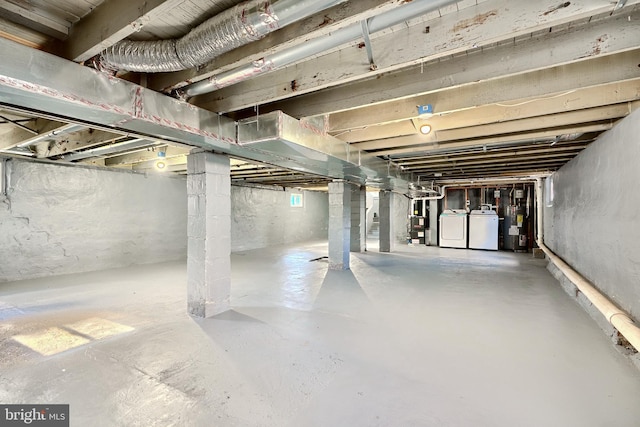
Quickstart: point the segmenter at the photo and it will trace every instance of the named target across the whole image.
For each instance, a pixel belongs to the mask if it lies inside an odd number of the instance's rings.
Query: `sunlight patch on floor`
[[[52,327],[29,334],[21,334],[13,336],[13,340],[44,356],[49,356],[63,352],[89,343],[93,341],[132,331],[134,328],[104,319],[93,317],[58,327]]]

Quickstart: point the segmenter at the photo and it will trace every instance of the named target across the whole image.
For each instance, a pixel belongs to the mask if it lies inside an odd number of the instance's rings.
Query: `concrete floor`
[[[352,255],[352,271],[327,271],[327,261],[308,261],[327,254],[325,243],[233,254],[233,310],[213,319],[193,320],[186,315],[186,264],[171,263],[68,276],[0,284],[0,403],[70,403],[72,426],[618,426],[640,425],[640,374],[546,271],[544,261],[532,259],[531,255],[403,246],[390,255],[373,252]]]

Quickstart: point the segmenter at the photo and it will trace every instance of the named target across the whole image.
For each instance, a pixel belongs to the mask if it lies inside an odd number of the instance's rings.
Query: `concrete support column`
[[[394,194],[390,191],[384,190],[379,192],[379,252],[391,252],[394,246],[393,213],[393,202]]]
[[[429,245],[434,246],[438,246],[438,225],[439,227],[438,218],[438,200],[429,200],[429,214],[430,232]]]
[[[350,227],[351,241],[350,248],[351,252],[359,252],[366,251],[366,187],[364,186],[351,185],[351,222]]]
[[[350,266],[349,261],[350,254],[351,234],[350,230],[351,216],[351,186],[343,181],[334,181],[329,184],[329,226],[328,230],[329,238],[329,268],[333,270],[348,270]]]
[[[230,162],[228,157],[200,150],[193,150],[188,157],[188,172],[187,183],[188,205],[188,313],[196,317],[210,317],[229,309],[230,291],[230,259],[231,237]]]

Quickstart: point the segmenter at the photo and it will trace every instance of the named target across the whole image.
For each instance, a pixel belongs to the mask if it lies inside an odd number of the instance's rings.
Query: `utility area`
[[[527,253],[528,252],[541,254],[536,242],[536,214],[535,185],[531,183],[513,184],[507,185],[446,188],[442,196],[414,198],[411,202],[410,220],[408,238],[409,243],[453,248],[493,250],[502,250]],[[431,223],[431,209],[437,221]]]
[[[640,202],[633,189],[640,180],[640,0],[613,1],[389,0],[0,0],[0,426],[422,426],[603,426],[638,427],[640,420]]]

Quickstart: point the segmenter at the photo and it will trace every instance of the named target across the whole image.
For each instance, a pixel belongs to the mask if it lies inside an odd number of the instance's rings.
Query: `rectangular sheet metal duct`
[[[142,87],[66,60],[4,39],[0,39],[0,104],[41,114],[60,120],[112,131],[126,132],[133,136],[167,140],[286,168],[337,179],[346,179],[404,192],[408,186],[407,181],[393,165],[378,159],[363,159],[348,151],[348,145],[332,137],[308,123],[304,124],[279,112],[259,118],[258,127],[248,122],[238,124],[228,118]],[[241,136],[243,143],[236,141],[236,129]]]
[[[258,117],[243,120],[238,123],[238,143],[248,150],[261,150],[295,161],[296,165],[293,169],[301,171],[313,170],[320,175],[339,178],[372,186],[404,192],[408,191],[408,176],[402,172],[398,165],[352,149],[344,142],[326,133],[326,127],[319,123],[308,121],[299,121],[278,110]]]

